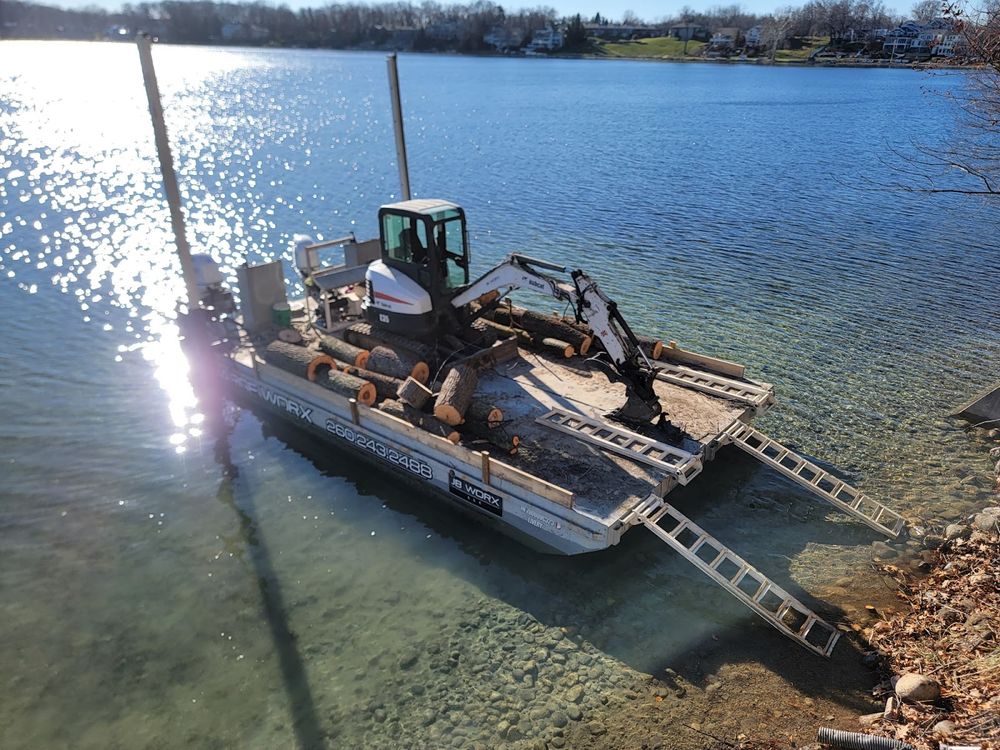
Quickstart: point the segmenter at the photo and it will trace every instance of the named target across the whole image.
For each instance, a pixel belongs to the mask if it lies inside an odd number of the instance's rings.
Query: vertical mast
[[[164,187],[171,215],[171,222],[186,288],[189,313],[199,307],[199,294],[195,276],[190,247],[187,241],[179,191],[167,134],[156,76],[151,53],[151,40],[149,34],[141,33],[136,37],[141,65]]]
[[[394,52],[387,57],[387,62],[390,92],[390,97],[392,105],[394,129],[398,163],[400,174],[402,200],[410,200],[411,196],[406,148],[397,67],[397,57]]]

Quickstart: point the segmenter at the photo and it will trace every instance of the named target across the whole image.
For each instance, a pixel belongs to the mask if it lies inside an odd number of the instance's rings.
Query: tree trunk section
[[[659,359],[663,349],[663,341],[652,337],[637,334],[636,338],[640,345],[640,347],[647,356],[654,360]]]
[[[365,368],[369,353],[368,351],[331,336],[321,336],[319,340],[319,348],[324,352],[336,359],[359,368]]]
[[[443,423],[439,420],[397,400],[385,400],[378,406],[379,410],[403,420],[430,433],[446,439],[453,444],[457,444],[461,437],[460,433],[451,426]]]
[[[552,338],[543,338],[540,343],[543,348],[554,353],[559,354],[565,358],[570,358],[575,355],[575,350],[573,346],[564,341]]]
[[[325,378],[320,378],[317,382],[324,387],[346,398],[355,398],[358,403],[370,406],[374,404],[377,398],[377,389],[372,383],[350,374],[336,370],[331,370]]]
[[[270,343],[262,353],[262,357],[267,363],[315,382],[320,374],[319,369],[323,367],[330,368],[336,368],[336,362],[329,356],[325,354],[320,354],[305,347],[277,340]]]
[[[378,372],[403,380],[407,377],[412,377],[419,382],[426,383],[429,377],[429,367],[426,362],[418,360],[416,356],[407,351],[394,350],[384,346],[377,346],[370,351],[366,368]]]
[[[403,381],[394,377],[365,369],[348,365],[343,371],[369,382],[376,387],[377,400],[395,399],[397,391],[402,385]]]
[[[483,319],[487,325],[506,337],[515,337],[517,342],[525,346],[533,346],[533,336],[527,331],[520,328],[516,328],[494,321],[487,321]]]
[[[400,385],[397,390],[397,396],[400,401],[416,409],[421,410],[433,395],[431,391],[423,384],[411,377],[407,377]]]
[[[434,347],[377,328],[368,323],[356,323],[345,330],[344,335],[346,341],[356,346],[370,351],[375,348],[380,346],[411,354],[418,360],[430,363],[435,361],[436,353]]]
[[[434,406],[434,416],[448,424],[454,426],[462,423],[464,416],[472,401],[478,382],[478,376],[474,368],[466,366],[460,366],[452,369],[448,374],[443,383]]]
[[[533,333],[540,334],[545,338],[551,338],[567,342],[582,355],[586,355],[591,346],[592,336],[583,333],[555,316],[548,315],[525,309],[517,313],[518,317],[516,322],[525,329]]]
[[[466,412],[465,419],[467,424],[485,425],[489,429],[494,429],[502,424],[504,416],[502,410],[492,405],[485,401],[473,401]]]

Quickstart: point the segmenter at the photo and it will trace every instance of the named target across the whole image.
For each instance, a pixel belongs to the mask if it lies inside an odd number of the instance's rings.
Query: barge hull
[[[624,529],[560,504],[498,476],[501,462],[491,461],[494,471],[484,479],[482,454],[450,443],[368,407],[356,404],[357,422],[350,402],[321,387],[262,363],[226,357],[224,371],[234,398],[281,416],[284,420],[321,438],[326,445],[358,456],[381,471],[387,469],[413,487],[441,499],[536,550],[551,554],[570,555],[599,551],[618,543]]]

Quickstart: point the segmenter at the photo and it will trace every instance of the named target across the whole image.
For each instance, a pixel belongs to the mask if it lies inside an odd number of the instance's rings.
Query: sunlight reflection
[[[0,270],[11,280],[27,269],[48,271],[44,278],[57,290],[74,298],[85,322],[95,322],[106,334],[120,337],[115,362],[136,351],[152,365],[157,383],[165,391],[170,419],[176,431],[170,441],[179,450],[196,433],[185,428],[202,423],[175,324],[177,303],[183,291],[154,145],[137,52],[133,44],[53,43],[44,44],[9,42],[0,47],[0,139],[0,236],[9,236],[15,227],[35,229],[35,246],[2,247]],[[230,277],[251,248],[249,221],[255,220],[256,206],[246,220],[230,201],[234,197],[205,182],[214,177],[216,149],[231,150],[237,131],[247,125],[229,103],[218,101],[218,81],[272,65],[264,56],[240,51],[156,45],[153,52],[187,216],[189,239],[196,250],[214,254]],[[38,284],[25,279],[17,285],[30,295],[38,292]],[[96,97],[94,81],[102,82]]]

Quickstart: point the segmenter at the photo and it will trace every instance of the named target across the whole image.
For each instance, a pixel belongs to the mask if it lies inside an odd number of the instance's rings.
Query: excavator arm
[[[571,284],[537,270],[544,269],[566,274],[567,268],[547,262],[512,253],[507,260],[486,273],[453,298],[450,304],[459,309],[493,292],[499,292],[501,297],[518,288],[528,289],[551,296],[572,305],[577,320],[588,324],[602,343],[616,376],[627,386],[627,402],[612,414],[614,418],[627,423],[649,422],[662,414],[662,407],[653,389],[655,372],[639,346],[638,341],[621,314],[615,302],[604,295],[595,281],[581,270],[570,272]]]

